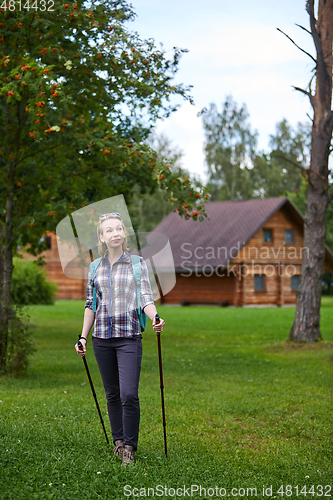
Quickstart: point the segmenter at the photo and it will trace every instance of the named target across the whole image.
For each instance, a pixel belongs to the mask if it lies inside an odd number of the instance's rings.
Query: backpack
[[[141,269],[140,256],[136,255],[131,255],[131,259],[134,276],[135,281],[137,289],[137,311],[140,323],[141,331],[142,332],[144,331],[146,326],[147,320],[147,316],[142,310],[140,306],[140,297],[141,275]],[[91,264],[91,284],[93,287],[93,311],[95,314],[97,309],[96,304],[96,289],[94,283],[94,279],[96,271],[98,266],[102,260],[102,257],[95,259]]]

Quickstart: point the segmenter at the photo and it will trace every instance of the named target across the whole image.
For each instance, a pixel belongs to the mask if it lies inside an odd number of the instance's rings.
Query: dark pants
[[[131,445],[136,451],[138,439],[140,415],[140,411],[138,391],[142,354],[142,342],[141,337],[135,338],[117,338],[103,339],[92,337],[93,349],[102,379],[105,391],[113,441],[122,440],[124,445]]]

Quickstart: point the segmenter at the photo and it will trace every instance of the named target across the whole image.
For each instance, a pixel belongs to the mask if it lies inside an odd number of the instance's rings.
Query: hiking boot
[[[125,466],[134,463],[135,459],[134,455],[134,451],[133,446],[125,445],[123,449],[123,457],[122,464],[120,465]]]
[[[121,440],[116,440],[115,443],[114,455],[117,456],[123,456],[123,441]]]

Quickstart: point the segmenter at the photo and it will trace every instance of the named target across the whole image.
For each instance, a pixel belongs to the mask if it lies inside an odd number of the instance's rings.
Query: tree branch
[[[27,158],[31,157],[32,156],[36,156],[36,152],[27,155],[19,159],[16,164],[17,165],[23,161]],[[59,147],[59,144],[58,144],[51,147],[45,149],[39,150],[37,154],[47,151],[49,151],[57,147]]]
[[[312,123],[314,123],[314,119],[307,113],[306,114],[308,118],[309,118]]]
[[[278,27],[277,30],[286,36],[297,48],[307,55],[317,64],[317,62],[315,58],[310,54],[300,47],[285,33],[280,29]]]
[[[301,88],[293,86],[293,87],[295,90],[300,92],[304,94],[309,98],[312,107],[314,110],[314,98],[313,93],[312,95],[310,91],[307,91]]]
[[[314,79],[316,75],[315,72],[314,73],[310,80],[309,85],[309,91],[312,95],[312,91],[311,86]]]
[[[67,174],[62,176],[61,178],[64,179],[78,175],[82,175],[82,172],[79,171],[75,172],[72,171]],[[114,171],[114,167],[115,166],[111,165],[110,166],[106,166],[102,168],[101,167],[97,169],[97,171],[101,172]],[[13,233],[11,241],[12,243],[16,237],[16,231],[20,225],[22,223],[20,222],[16,223],[18,224],[13,225]],[[86,169],[84,173],[85,175],[96,170],[96,167],[92,167],[91,169]],[[40,179],[35,183],[30,183],[29,186],[40,184],[44,180],[47,178],[42,179]]]
[[[309,97],[310,101],[313,96],[310,92],[298,87],[293,86],[294,89],[301,92],[302,93]]]
[[[287,162],[298,168],[303,171],[306,171],[310,169],[308,168],[306,168],[300,165],[286,157],[282,155],[276,154],[274,153],[273,157],[279,158],[282,159]]]
[[[316,27],[317,21],[314,14],[314,0],[307,0],[306,9],[307,13],[309,14],[310,20],[311,31],[317,54],[317,73],[316,78],[317,84],[317,88],[319,95],[320,101],[323,102],[325,101],[324,95],[325,93],[325,83],[323,83],[327,81],[327,78],[332,78],[328,74],[326,70],[321,39]]]
[[[298,168],[304,172],[312,172],[317,176],[323,179],[324,180],[326,180],[325,176],[322,175],[317,172],[310,167],[305,168],[293,161],[282,155],[274,154],[274,157],[282,159],[289,163]],[[308,177],[308,181],[310,182],[310,180]]]
[[[307,0],[306,9],[306,10],[309,15],[310,19],[311,33],[316,48],[317,54],[317,58],[321,53],[321,49],[320,38],[316,28],[316,21],[317,21],[314,14],[314,0]]]
[[[299,27],[302,29],[312,36],[312,35],[311,31],[310,31],[304,27],[298,24],[295,25]]]
[[[94,172],[98,171],[99,172],[105,172],[109,170],[114,170],[114,165],[110,165],[112,166],[98,167],[100,168],[92,167],[84,170],[84,172],[81,171],[71,171],[67,174],[61,176],[61,179],[66,179],[70,177],[80,176],[84,173],[84,175]],[[49,177],[42,177],[37,180],[33,183],[31,182],[29,183],[29,187],[40,184],[47,180],[48,180]],[[24,188],[25,187],[21,187],[16,191],[22,192]],[[50,170],[47,172],[50,173]]]

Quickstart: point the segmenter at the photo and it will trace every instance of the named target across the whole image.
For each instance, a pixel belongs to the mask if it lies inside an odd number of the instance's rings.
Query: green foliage
[[[311,123],[298,123],[296,129],[293,129],[286,119],[284,119],[276,125],[276,130],[275,135],[271,135],[270,141],[269,168],[269,172],[276,172],[274,182],[267,182],[266,196],[277,196],[272,194],[272,190],[279,195],[284,194],[286,190],[297,193],[301,189],[302,179],[306,179],[305,169],[309,167],[310,161]]]
[[[4,206],[11,207],[14,253],[19,237],[23,246],[29,244],[29,252],[36,255],[42,251],[41,236],[47,231],[54,231],[58,221],[73,211],[91,202],[121,193],[127,197],[136,183],[146,192],[162,187],[170,199],[170,190],[182,199],[185,193],[180,184],[169,175],[160,183],[163,164],[156,160],[156,153],[144,142],[151,128],[159,118],[166,117],[177,108],[172,99],[176,95],[190,101],[189,88],[173,81],[183,49],[175,48],[170,56],[164,51],[156,48],[152,39],[142,41],[137,33],[128,30],[128,23],[135,15],[130,5],[124,0],[107,0],[100,3],[79,0],[66,3],[54,2],[53,11],[28,9],[5,9],[0,26],[0,169],[0,236],[5,225]],[[195,193],[199,196],[197,211],[203,213],[204,191],[203,187]]]
[[[160,188],[153,192],[145,193],[140,185],[136,184],[133,189],[132,195],[130,199],[129,210],[132,219],[136,227],[142,232],[148,232],[154,229],[177,205],[177,199],[172,200],[172,195],[168,199],[165,195],[165,190]],[[184,180],[185,178],[189,179],[191,174],[182,167],[181,160],[184,153],[177,148],[173,146],[170,140],[162,134],[162,135],[151,134],[148,139],[148,143],[156,152],[157,161],[169,163],[169,167],[176,179]],[[192,178],[191,188],[197,191],[200,187],[201,183]],[[192,202],[187,205],[186,211],[188,215],[193,208],[196,209],[196,204]]]
[[[55,293],[58,288],[56,284],[46,279],[46,271],[34,261],[27,261],[23,262],[22,259],[14,258],[13,262],[14,266],[12,279],[11,296],[12,303],[19,305],[40,304],[53,304],[55,300]]]
[[[307,199],[307,194],[308,186],[306,180],[303,178],[301,178],[301,182],[299,188],[299,189],[293,191],[289,190],[285,191],[285,195],[289,197],[291,201],[295,204],[302,214],[304,217],[305,215]]]
[[[248,122],[249,115],[244,104],[239,108],[231,96],[227,96],[222,106],[222,112],[219,112],[216,105],[211,103],[208,111],[203,116],[203,123],[206,137],[205,150],[209,177],[208,186],[212,193],[212,200],[219,201],[233,199],[246,199],[252,197],[252,189],[251,169],[255,154],[257,132],[253,133]]]
[[[232,498],[231,488],[258,488],[257,498],[263,498],[261,488],[273,485],[273,494],[264,498],[285,498],[290,496],[275,493],[283,485],[293,485],[293,498],[297,498],[295,486],[313,488],[320,495],[302,494],[297,497],[309,500],[321,495],[317,485],[332,484],[332,432],[331,419],[333,315],[333,298],[323,297],[321,312],[322,334],[328,341],[306,346],[292,346],[284,342],[293,320],[294,308],[265,308],[159,307],[159,312],[167,324],[161,336],[168,449],[168,458],[164,456],[160,387],[156,334],[149,324],[144,334],[142,368],[139,391],[141,410],[141,421],[136,465],[125,470],[112,452],[113,445],[107,446],[82,360],[77,356],[74,347],[83,319],[84,301],[57,301],[55,306],[36,306],[31,309],[31,320],[35,324],[34,339],[38,348],[26,379],[6,379],[1,381],[0,472],[0,497],[5,499],[28,500],[124,499],[124,486],[155,488],[160,484],[172,488],[195,485],[205,488],[217,486],[227,488],[226,498]],[[104,390],[89,339],[87,350],[87,360],[109,438],[110,431]],[[243,494],[234,496],[235,499],[255,497]],[[170,495],[162,498],[177,498]],[[202,494],[201,498],[212,498]]]
[[[326,239],[325,243],[331,250],[333,253],[333,179],[331,175],[329,178],[329,185],[330,197],[327,209],[326,216]],[[305,217],[306,206],[307,200],[307,195],[308,185],[305,179],[302,176],[301,183],[299,189],[292,191],[285,191],[285,195],[289,197]]]
[[[325,273],[323,276],[323,282],[322,295],[333,295],[333,273]]]
[[[305,169],[309,166],[311,129],[308,124],[298,123],[295,131],[285,119],[277,124],[275,134],[270,136],[270,152],[256,152],[256,133],[252,133],[248,120],[249,116],[245,105],[238,107],[230,95],[224,102],[222,112],[218,112],[215,104],[211,104],[209,111],[203,117],[206,139],[205,151],[209,177],[207,186],[212,190],[212,200],[244,199],[285,196],[287,191],[297,193],[305,187],[301,180],[306,178]]]
[[[204,204],[207,200],[204,187],[200,185],[191,190],[189,182],[172,173],[164,163],[156,159],[156,152],[146,144],[145,140],[157,120],[168,116],[177,109],[173,99],[180,96],[191,103],[190,88],[173,82],[183,49],[174,48],[171,53],[155,47],[154,39],[141,40],[138,33],[128,30],[128,22],[134,19],[135,14],[126,0],[106,0],[98,3],[94,0],[68,0],[68,3],[43,1],[40,9],[36,9],[38,2],[12,2],[1,4],[0,41],[0,300],[0,323],[4,326],[0,331],[0,365],[4,362],[8,336],[6,315],[9,308],[11,258],[16,255],[18,245],[26,247],[28,252],[36,256],[46,249],[41,237],[48,231],[54,231],[59,221],[76,210],[90,203],[122,193],[127,201],[136,182],[145,193],[161,188],[166,199],[174,196],[180,215],[202,220],[205,213]],[[186,200],[193,205],[193,212],[189,214],[182,206]]]
[[[33,342],[31,338],[32,332],[29,325],[29,319],[30,317],[26,309],[20,306],[14,306],[9,319],[9,327],[8,346],[6,364],[6,375],[12,375],[16,377],[26,374],[30,361],[30,357],[36,350]]]

